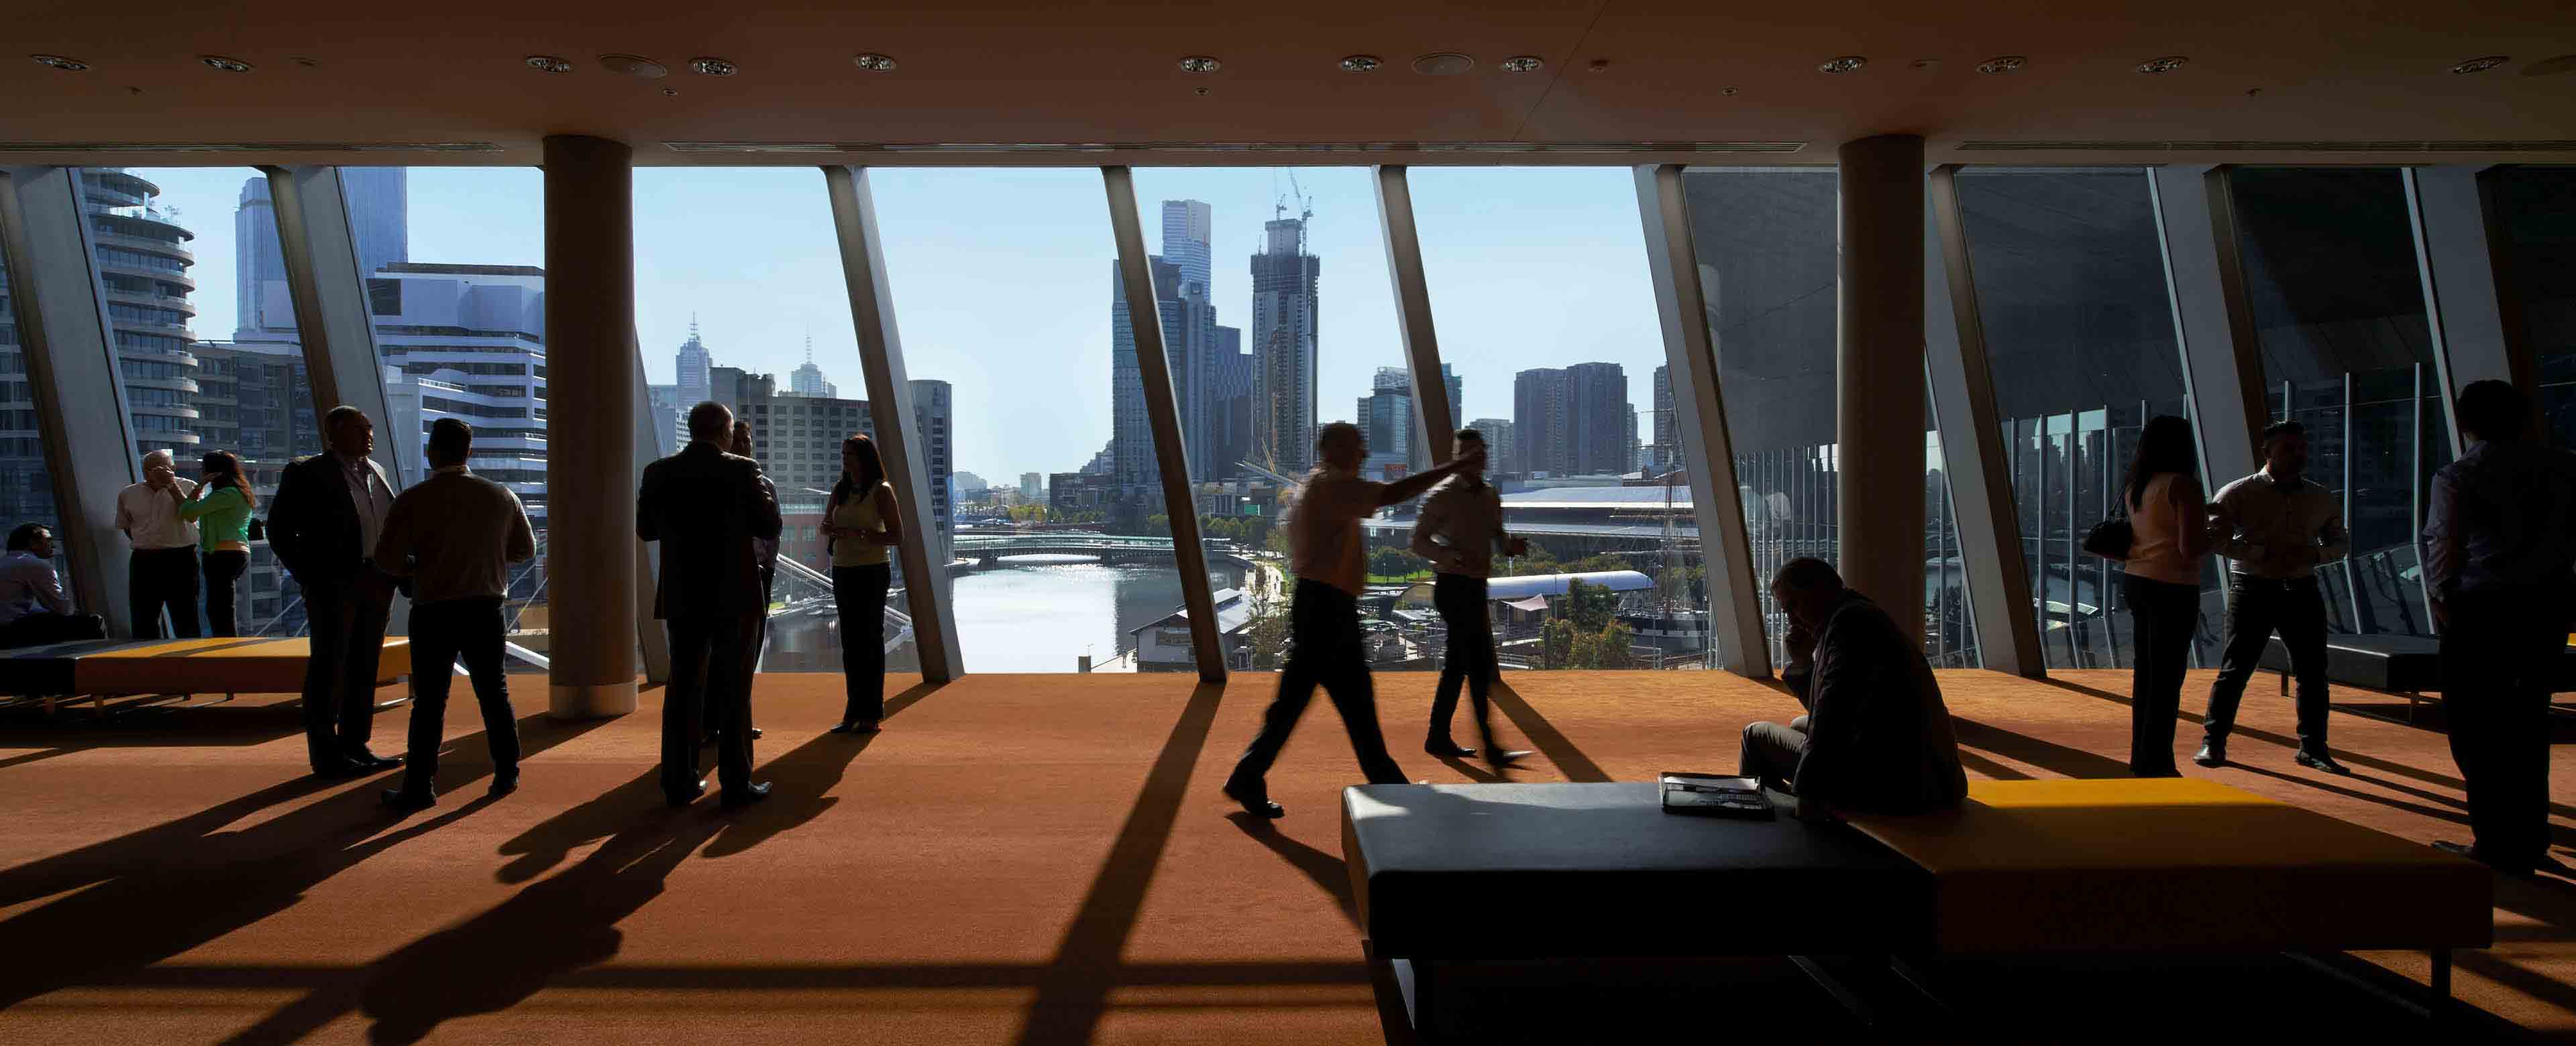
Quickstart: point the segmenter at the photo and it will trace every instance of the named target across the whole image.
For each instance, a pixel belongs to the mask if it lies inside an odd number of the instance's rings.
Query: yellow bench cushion
[[[2492,936],[2491,879],[2484,866],[2375,831],[2210,781],[2184,778],[1972,782],[1962,810],[1910,817],[1859,815],[1851,823],[1935,875],[1936,939],[1945,951],[2010,951],[2107,948],[2328,950],[2485,946]]]
[[[287,638],[218,638],[175,640],[78,655],[72,670],[76,692],[97,694],[150,693],[300,693],[311,645],[306,637]],[[411,672],[408,638],[386,637],[376,674],[380,685]]]

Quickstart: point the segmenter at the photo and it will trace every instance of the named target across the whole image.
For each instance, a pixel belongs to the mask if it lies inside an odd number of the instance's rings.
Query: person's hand
[[[1793,621],[1784,642],[1792,669],[1807,669],[1813,667],[1814,653],[1818,641],[1817,636],[1802,623]]]
[[[158,489],[176,490],[174,469],[165,465],[156,464],[147,468],[145,472],[145,480],[148,487]]]

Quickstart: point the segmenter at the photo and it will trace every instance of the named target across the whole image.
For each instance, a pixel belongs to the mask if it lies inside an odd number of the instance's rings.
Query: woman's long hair
[[[842,449],[845,454],[855,453],[859,472],[854,476],[845,463],[841,477],[833,491],[832,500],[835,507],[845,504],[853,493],[871,493],[884,482],[885,472],[881,458],[873,440],[865,434],[854,434],[843,440]]]
[[[2149,420],[2144,427],[2124,483],[2127,505],[2132,513],[2140,510],[2147,484],[2158,474],[2175,473],[2187,478],[2195,477],[2198,463],[2194,433],[2189,420],[2178,416],[2160,415]]]
[[[202,459],[202,474],[209,477],[208,482],[218,487],[229,486],[239,490],[246,504],[255,508],[257,504],[257,496],[246,481],[241,460],[230,451],[217,450],[205,454]]]

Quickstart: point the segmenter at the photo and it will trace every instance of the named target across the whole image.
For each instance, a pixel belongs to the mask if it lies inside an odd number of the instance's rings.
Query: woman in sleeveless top
[[[844,718],[832,733],[873,733],[883,717],[883,618],[891,577],[889,549],[902,543],[903,533],[895,492],[885,479],[882,460],[872,438],[853,434],[841,444],[843,474],[833,491],[822,530],[832,559],[831,577],[839,621],[847,697]]]
[[[2123,577],[2123,594],[2130,608],[2134,632],[2131,771],[2141,777],[2180,777],[2173,748],[2181,687],[2201,608],[2200,581],[2210,539],[2204,493],[2196,475],[2197,455],[2191,424],[2179,416],[2158,416],[2146,423],[2124,487],[2134,539]]]

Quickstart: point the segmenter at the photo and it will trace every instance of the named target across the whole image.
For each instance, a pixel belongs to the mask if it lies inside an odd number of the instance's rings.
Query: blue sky
[[[955,465],[994,481],[1079,467],[1109,439],[1109,301],[1114,253],[1100,175],[1088,168],[880,168],[871,173],[910,376],[948,380],[955,387]],[[1465,417],[1511,417],[1511,374],[1532,367],[1604,360],[1626,366],[1632,406],[1645,409],[1662,350],[1628,168],[1413,168],[1410,176],[1441,351],[1464,382]],[[719,364],[778,374],[783,384],[812,336],[815,358],[844,396],[862,396],[845,287],[821,173],[803,168],[647,168],[636,171],[638,328],[648,378],[665,383],[694,314]],[[1377,368],[1404,362],[1367,167],[1296,168],[1295,183],[1311,203],[1310,249],[1322,258],[1319,416],[1346,419]],[[409,179],[411,259],[428,262],[543,265],[542,176],[533,168],[414,168]],[[1158,249],[1161,199],[1202,199],[1214,209],[1213,280],[1221,323],[1249,327],[1249,262],[1291,172],[1272,168],[1141,168],[1135,178],[1149,249]],[[235,323],[233,213],[248,168],[143,170],[194,233],[199,337],[228,338]]]

